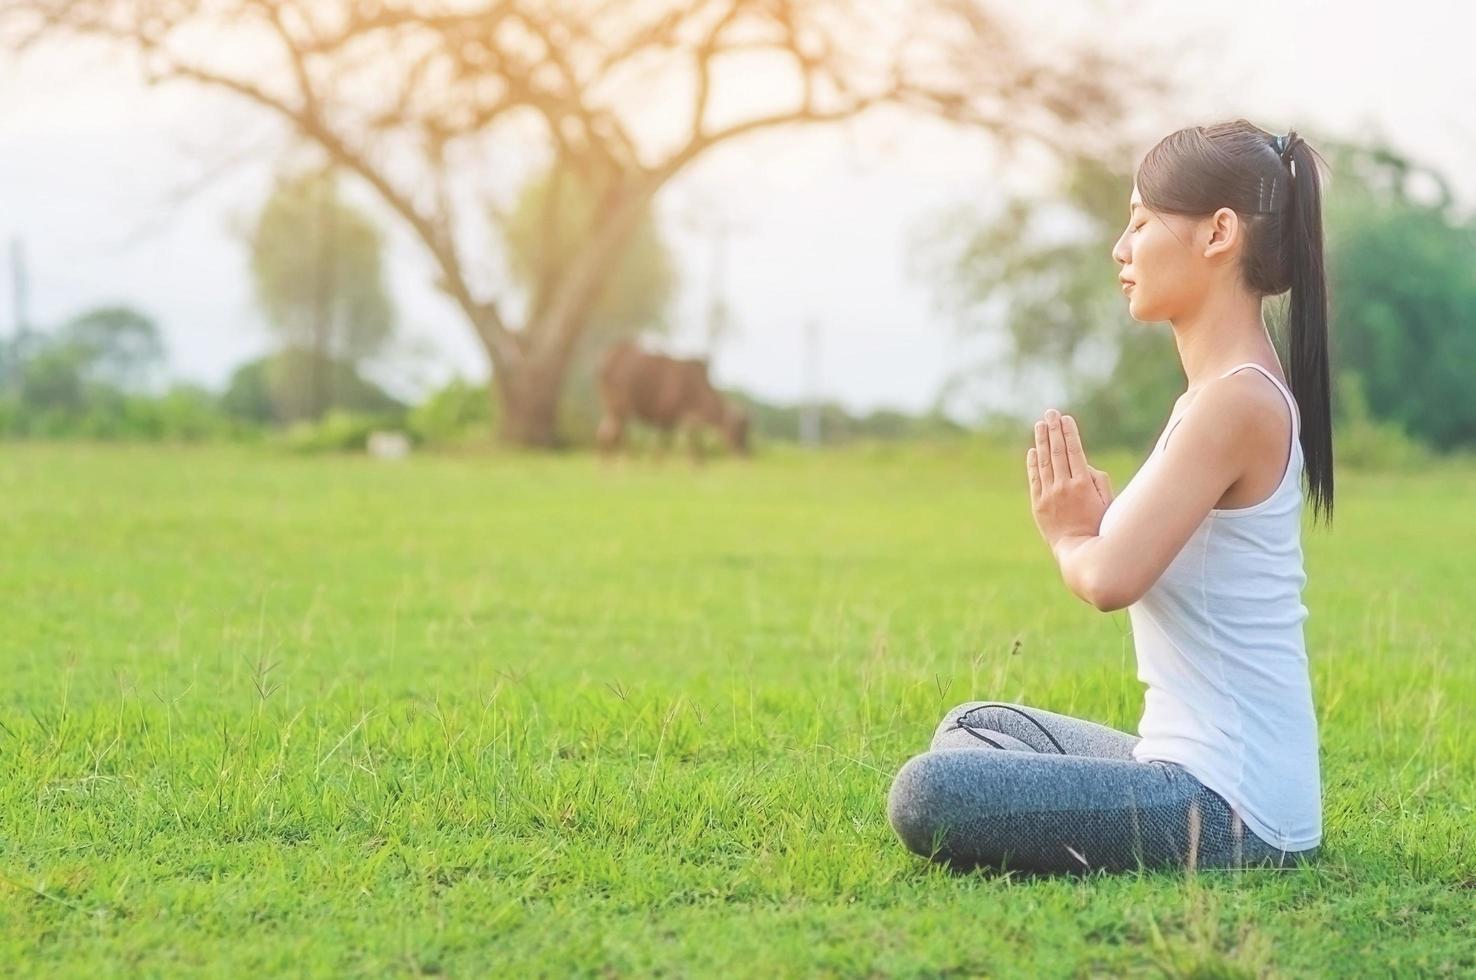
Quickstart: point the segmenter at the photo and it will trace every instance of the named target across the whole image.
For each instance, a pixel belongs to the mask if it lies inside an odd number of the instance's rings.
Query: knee
[[[960,718],[969,712],[987,703],[982,701],[969,701],[957,705],[949,709],[943,716],[936,727],[934,741],[946,731],[954,727]]]
[[[972,700],[960,704],[949,710],[945,716],[945,721],[954,721],[968,714],[975,723],[989,716],[1003,712],[1010,712],[1014,710],[1024,710],[1025,706],[1007,702],[980,700]]]
[[[936,858],[945,845],[946,824],[944,819],[950,810],[946,798],[946,784],[939,754],[928,752],[914,757],[904,764],[893,779],[888,797],[887,811],[889,823],[898,837],[910,851],[925,857]]]
[[[973,700],[961,703],[949,709],[945,714],[945,719],[955,719],[968,712],[992,702]]]
[[[937,749],[943,744],[949,732],[956,728],[967,717],[968,723],[973,727],[994,728],[993,720],[997,710],[995,706],[1003,704],[1002,702],[994,702],[975,700],[961,703],[950,709],[940,721],[936,727],[930,748]]]

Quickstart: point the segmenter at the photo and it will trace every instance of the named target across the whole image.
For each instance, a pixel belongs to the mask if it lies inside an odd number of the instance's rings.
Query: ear
[[[1203,253],[1205,258],[1213,260],[1226,256],[1237,246],[1241,233],[1240,218],[1232,208],[1220,207],[1207,221],[1208,238]]]

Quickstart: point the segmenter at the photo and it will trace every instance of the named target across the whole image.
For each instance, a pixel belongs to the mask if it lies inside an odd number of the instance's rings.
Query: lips
[[[1133,280],[1122,278],[1120,276],[1121,290],[1126,291],[1136,284]]]

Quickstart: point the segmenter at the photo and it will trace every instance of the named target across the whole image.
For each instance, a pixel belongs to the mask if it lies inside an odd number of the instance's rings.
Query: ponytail
[[[1314,509],[1314,524],[1319,514],[1327,525],[1331,523],[1334,491],[1328,336],[1328,304],[1324,255],[1320,177],[1312,149],[1293,131],[1286,135],[1282,155],[1291,169],[1291,191],[1282,228],[1284,253],[1291,281],[1288,318],[1289,382],[1301,416],[1300,437],[1305,461],[1308,490]]]

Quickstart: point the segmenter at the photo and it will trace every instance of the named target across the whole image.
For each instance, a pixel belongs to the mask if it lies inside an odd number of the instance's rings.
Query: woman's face
[[[1176,215],[1159,215],[1146,209],[1135,185],[1129,202],[1130,216],[1127,228],[1112,248],[1112,256],[1121,266],[1119,284],[1128,299],[1130,315],[1139,322],[1160,322],[1174,320],[1192,311],[1208,290],[1212,264],[1208,261],[1199,245],[1208,244],[1213,228],[1204,228],[1204,222]]]

